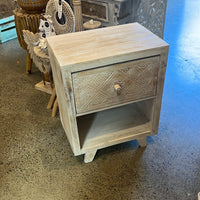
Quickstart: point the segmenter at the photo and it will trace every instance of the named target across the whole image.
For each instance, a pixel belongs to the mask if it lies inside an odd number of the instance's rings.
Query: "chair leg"
[[[52,94],[48,103],[47,108],[47,109],[51,109],[54,103],[54,101],[56,97],[56,94],[55,87],[52,92]]]
[[[47,109],[51,109],[52,108],[52,115],[50,116],[55,117],[56,115],[56,113],[58,109],[58,100],[57,100],[55,87],[54,86],[52,93],[52,94],[48,103],[47,108]],[[53,106],[53,108],[51,107]]]
[[[32,62],[32,60],[28,51],[27,49],[26,65],[26,72],[27,74],[31,74]]]
[[[53,107],[52,112],[52,117],[55,117],[58,107],[58,101],[56,97]]]

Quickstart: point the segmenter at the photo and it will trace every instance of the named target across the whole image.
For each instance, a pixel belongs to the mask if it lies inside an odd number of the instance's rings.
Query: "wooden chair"
[[[53,16],[51,19],[57,35],[60,34],[69,33],[74,31],[82,31],[83,29],[83,25],[81,7],[81,0],[72,0],[73,10],[73,11],[67,2],[63,1],[63,14],[61,20],[63,21],[59,21],[57,17],[57,12],[56,5],[58,0],[49,0],[48,5],[47,3],[45,15],[48,16]],[[43,52],[37,47],[36,47],[32,44],[35,43],[39,40],[39,33],[35,34],[27,30],[24,30],[23,33],[24,39],[26,43],[31,57],[36,66],[43,74],[48,74],[50,78],[50,80],[53,80],[53,79],[51,75],[52,74],[49,56]],[[52,81],[51,86],[52,84],[52,93],[49,101],[47,106],[47,110],[52,108],[52,117],[55,117],[58,107],[58,101],[57,101],[55,88],[53,85],[53,81]],[[43,80],[43,81],[45,85],[45,81]]]
[[[81,0],[72,0],[73,10],[75,18],[75,30],[76,32],[83,31],[83,24],[82,13],[81,4]],[[52,94],[48,103],[47,108],[47,109],[51,109],[52,107],[52,117],[55,117],[56,114],[58,109],[58,101],[57,99],[55,87],[54,87],[52,91]]]

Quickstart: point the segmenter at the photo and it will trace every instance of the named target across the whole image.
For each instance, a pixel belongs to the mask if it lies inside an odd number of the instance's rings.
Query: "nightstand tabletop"
[[[160,48],[168,47],[168,44],[151,32],[139,24],[137,23],[128,24],[104,28],[80,32],[65,34],[51,37],[47,38],[48,45],[58,62],[60,67],[62,68],[64,67],[68,69],[73,67],[70,71],[78,70],[82,70],[87,64],[87,69],[96,67],[101,66],[104,64],[110,64],[122,62],[129,60],[136,59],[140,57],[138,54],[142,54],[143,58],[145,55],[145,51],[149,51],[147,56],[152,56],[156,55],[157,50],[159,53]],[[152,49],[152,55],[148,54],[150,49]],[[75,69],[74,67],[79,67]]]

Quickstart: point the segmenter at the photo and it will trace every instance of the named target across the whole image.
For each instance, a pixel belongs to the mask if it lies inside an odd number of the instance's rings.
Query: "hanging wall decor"
[[[49,1],[46,7],[46,16],[51,16],[52,22],[56,32],[56,34],[62,34],[66,33],[73,32],[75,28],[75,18],[72,10],[68,3],[63,0],[49,0]]]

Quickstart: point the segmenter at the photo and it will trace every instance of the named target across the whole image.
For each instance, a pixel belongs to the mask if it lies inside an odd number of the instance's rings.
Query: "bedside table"
[[[146,136],[157,134],[158,128],[164,80],[167,62],[168,50],[168,44],[158,37],[137,23],[129,24],[116,26],[87,31],[55,36],[47,38],[50,57],[60,113],[61,121],[72,149],[75,156],[85,154],[85,162],[91,162],[93,159],[97,150],[113,145],[136,139],[141,146],[146,146]]]

